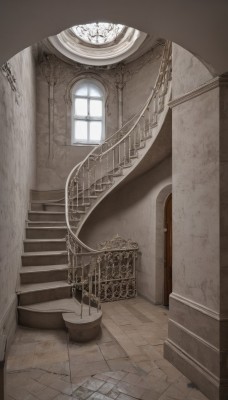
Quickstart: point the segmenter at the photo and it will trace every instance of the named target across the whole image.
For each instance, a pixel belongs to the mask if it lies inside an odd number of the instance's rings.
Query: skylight
[[[85,42],[90,44],[97,45],[102,45],[113,42],[122,32],[124,28],[124,25],[118,24],[99,22],[94,23],[74,26],[72,29],[76,36]]]

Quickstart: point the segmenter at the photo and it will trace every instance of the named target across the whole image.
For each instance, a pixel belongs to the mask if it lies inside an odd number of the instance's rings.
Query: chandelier
[[[82,40],[90,44],[97,45],[101,45],[109,43],[113,41],[120,35],[124,28],[124,25],[119,24],[107,23],[98,22],[94,23],[74,26],[72,29],[76,36]]]

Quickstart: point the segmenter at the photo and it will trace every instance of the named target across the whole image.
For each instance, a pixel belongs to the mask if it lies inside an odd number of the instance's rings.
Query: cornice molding
[[[176,98],[169,102],[169,108],[173,108],[181,104],[197,97],[214,89],[220,87],[224,86],[228,86],[228,75],[224,74],[222,76],[214,78],[211,80],[191,91],[183,95]]]

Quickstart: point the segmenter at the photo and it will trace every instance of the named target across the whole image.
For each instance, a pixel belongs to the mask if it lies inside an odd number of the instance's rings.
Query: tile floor
[[[7,364],[7,400],[110,400],[114,399],[121,400],[208,400],[195,386],[168,362],[163,357],[163,342],[167,334],[167,310],[162,307],[153,305],[139,297],[138,298],[119,302],[102,304],[103,322],[102,332],[96,340],[87,344],[78,344],[70,342],[65,331],[42,331],[19,327],[9,353]]]

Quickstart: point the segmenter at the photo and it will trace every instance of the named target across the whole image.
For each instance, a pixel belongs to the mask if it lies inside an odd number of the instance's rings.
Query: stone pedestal
[[[173,290],[170,299],[169,329],[164,351],[165,357],[195,383],[210,400],[228,400],[228,81],[226,77],[212,77],[206,67],[190,54],[178,46],[174,46],[173,79],[173,100],[171,104],[173,112]]]
[[[101,322],[102,316],[102,311],[94,311],[91,315],[85,316],[82,318],[78,315],[74,313],[66,313],[62,314],[65,324],[69,332],[70,340],[77,342],[87,342],[94,339],[98,336],[100,329]]]

